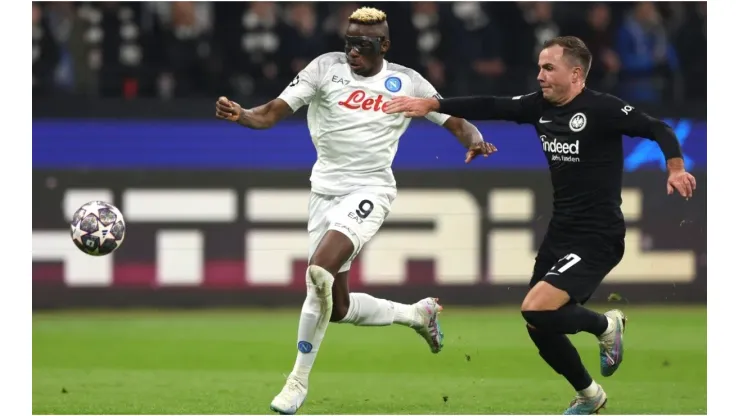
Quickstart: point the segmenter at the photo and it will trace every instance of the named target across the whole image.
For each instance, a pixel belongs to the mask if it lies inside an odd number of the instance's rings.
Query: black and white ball
[[[94,256],[103,256],[111,253],[120,247],[125,237],[126,227],[123,216],[119,209],[111,204],[101,201],[92,201],[85,204],[74,213],[71,223],[71,236],[74,243],[82,252]]]

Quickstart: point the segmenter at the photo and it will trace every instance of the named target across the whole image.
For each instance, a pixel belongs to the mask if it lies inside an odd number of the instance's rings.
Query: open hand
[[[439,105],[438,99],[432,98],[419,98],[404,96],[397,96],[390,101],[385,109],[386,114],[394,114],[403,112],[405,117],[422,117],[435,110]]]
[[[472,160],[479,155],[483,155],[483,157],[488,157],[488,155],[493,153],[497,151],[496,147],[492,144],[484,141],[480,141],[472,144],[468,149],[466,156],[465,163],[469,163]]]
[[[684,170],[678,171],[670,171],[667,183],[667,194],[672,195],[675,189],[683,197],[688,199],[693,196],[693,192],[696,188],[696,180],[692,175]]]

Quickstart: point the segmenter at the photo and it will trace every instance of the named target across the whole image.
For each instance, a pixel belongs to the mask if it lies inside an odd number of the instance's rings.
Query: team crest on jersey
[[[402,87],[402,83],[399,77],[389,77],[385,82],[385,86],[387,90],[394,93],[400,91]]]
[[[579,112],[572,116],[570,120],[569,125],[570,129],[574,132],[578,132],[582,131],[585,127],[587,123],[587,119],[585,114]]]
[[[300,82],[300,77],[297,75],[289,85],[289,87],[292,87],[296,85]]]

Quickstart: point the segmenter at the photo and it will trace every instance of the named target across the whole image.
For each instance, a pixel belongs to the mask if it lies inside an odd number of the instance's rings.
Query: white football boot
[[[289,377],[284,387],[278,395],[273,400],[270,406],[271,410],[282,415],[294,415],[305,401],[308,391],[307,386],[302,385],[298,380],[292,377]]]
[[[422,300],[413,305],[420,319],[420,325],[411,326],[418,334],[422,336],[429,346],[432,353],[439,353],[443,347],[444,335],[441,329],[438,315],[444,308],[438,303],[438,299],[429,297]]]

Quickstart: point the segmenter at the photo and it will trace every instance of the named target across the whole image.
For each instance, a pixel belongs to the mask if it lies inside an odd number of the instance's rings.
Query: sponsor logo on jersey
[[[356,90],[351,92],[347,99],[338,103],[341,106],[353,110],[376,111],[374,112],[384,111],[389,102],[384,100],[383,94],[376,97],[369,97],[363,90]]]
[[[402,87],[402,83],[399,77],[389,77],[385,82],[385,86],[387,90],[394,93],[400,91]]]
[[[333,75],[332,78],[332,82],[341,84],[345,86],[349,85],[350,81],[349,79],[345,79],[339,76],[335,75]]]
[[[580,144],[579,139],[572,143],[560,141],[556,138],[550,141],[545,134],[540,136],[542,144],[543,151],[550,154],[552,161],[565,162],[579,162],[579,148]]]

